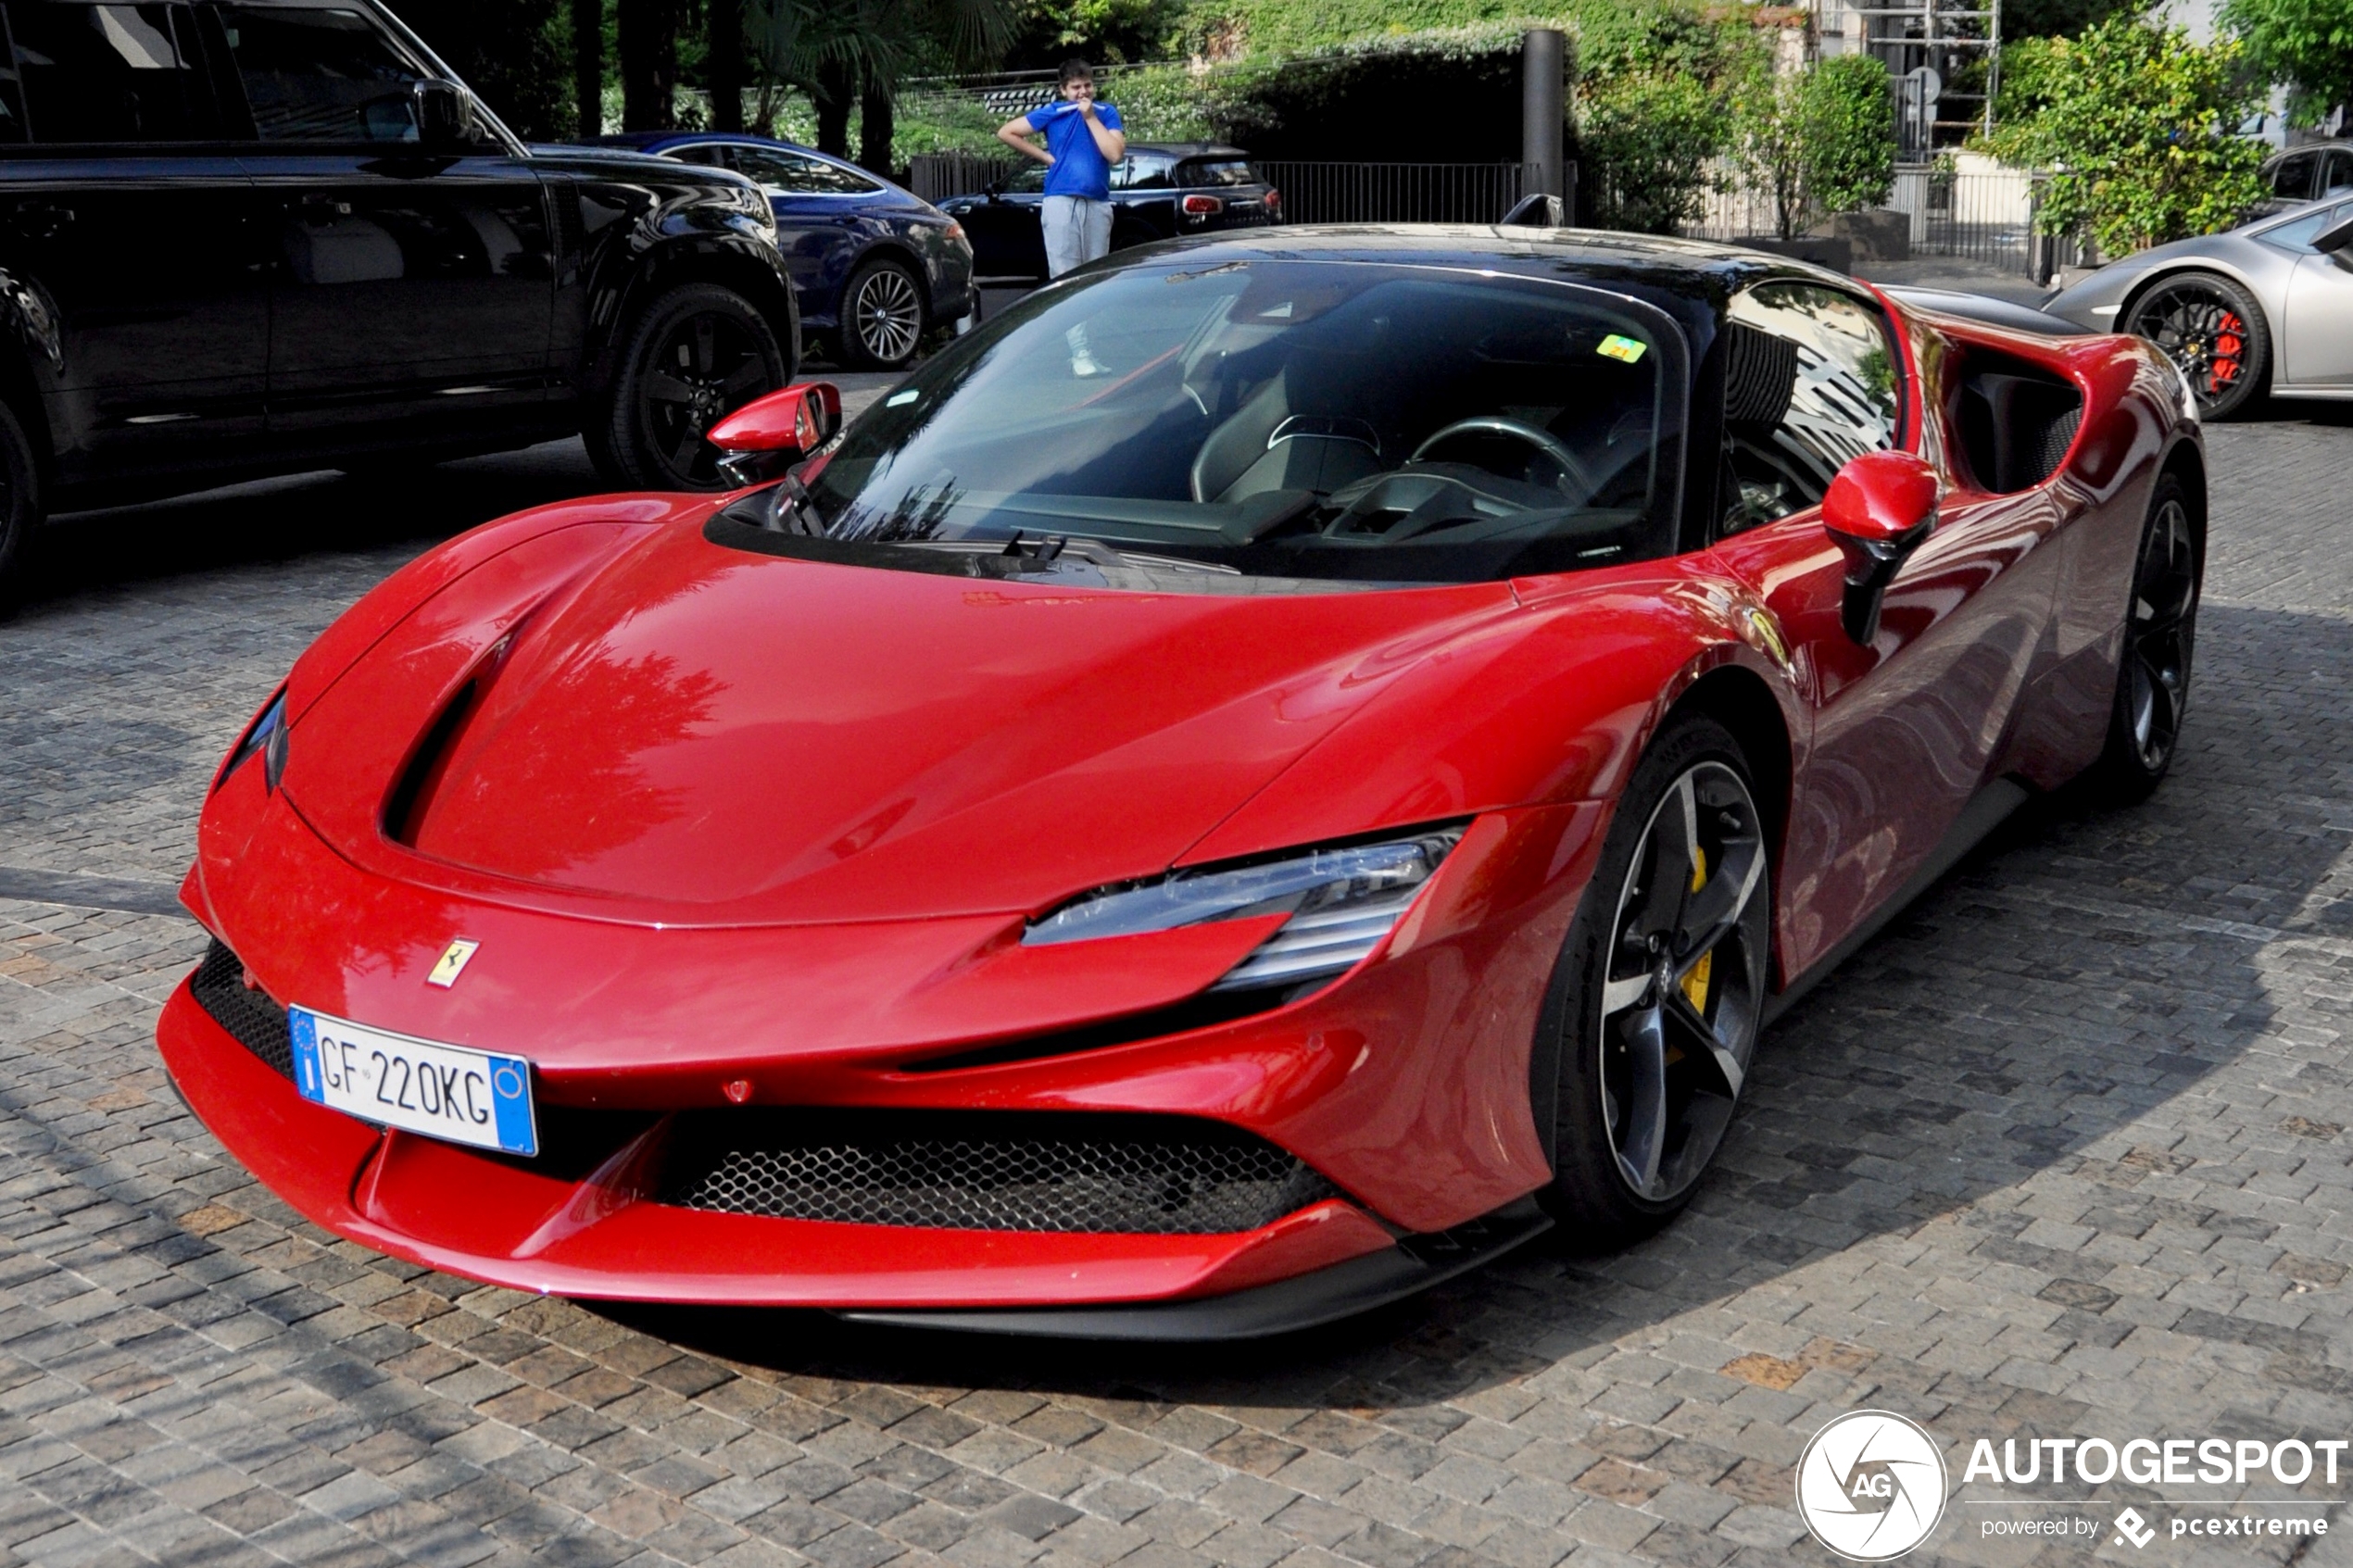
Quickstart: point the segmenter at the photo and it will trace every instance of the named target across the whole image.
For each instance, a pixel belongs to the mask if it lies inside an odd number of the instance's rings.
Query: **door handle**
[[[59,203],[41,199],[19,203],[12,216],[12,225],[19,234],[29,239],[46,240],[54,238],[75,221],[75,210]]]

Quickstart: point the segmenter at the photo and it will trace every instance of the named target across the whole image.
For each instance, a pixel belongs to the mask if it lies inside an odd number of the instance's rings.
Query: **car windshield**
[[[1672,435],[1681,425],[1685,355],[1680,332],[1655,307],[1594,287],[1443,268],[1258,260],[1121,268],[1040,292],[940,356],[853,424],[834,451],[764,500],[772,531],[862,546],[875,563],[937,571],[944,551],[977,576],[1054,571],[1113,584],[1238,592],[1485,580],[1604,566],[1668,553],[1674,534]]]

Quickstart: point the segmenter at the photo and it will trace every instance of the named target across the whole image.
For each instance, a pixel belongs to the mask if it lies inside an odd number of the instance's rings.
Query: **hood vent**
[[[382,820],[385,837],[405,847],[413,847],[431,799],[446,777],[447,764],[461,729],[477,708],[487,683],[487,671],[479,669],[449,696],[402,770],[385,803]]]

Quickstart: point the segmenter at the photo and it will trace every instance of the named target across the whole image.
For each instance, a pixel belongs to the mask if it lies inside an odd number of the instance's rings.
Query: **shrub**
[[[1580,208],[1585,221],[1601,228],[1667,233],[1698,217],[1708,184],[1708,165],[1727,145],[1725,118],[1718,98],[1696,77],[1663,70],[1635,70],[1617,73],[1587,85],[1578,96]]]
[[[1780,237],[1789,240],[1824,216],[1876,206],[1886,200],[1893,187],[1895,150],[1893,100],[1885,67],[1874,56],[1854,55],[1825,60],[1795,73],[1754,76],[1742,92],[1737,120],[1741,162],[1752,181],[1773,195]]]
[[[2050,39],[2035,65],[2028,114],[1999,128],[1987,145],[1997,157],[2053,171],[2037,223],[2048,233],[2089,230],[2104,253],[2114,257],[2166,241],[2230,227],[2263,192],[2256,173],[2267,148],[2233,133],[2257,102],[2236,42],[2198,46],[2184,30],[2120,17],[2091,29],[2079,39]]]

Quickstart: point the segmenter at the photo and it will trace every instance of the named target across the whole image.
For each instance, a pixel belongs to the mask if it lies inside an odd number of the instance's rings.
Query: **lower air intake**
[[[266,1065],[291,1081],[294,1075],[293,1054],[287,1013],[265,994],[244,985],[244,964],[227,946],[215,938],[190,983],[195,999],[216,1022]]]
[[[680,1118],[662,1202],[722,1212],[873,1224],[1026,1232],[1211,1234],[1257,1229],[1307,1205],[1340,1195],[1331,1184],[1292,1155],[1239,1128],[1186,1117],[1082,1113],[932,1112],[796,1110],[769,1112],[701,1112]]]

